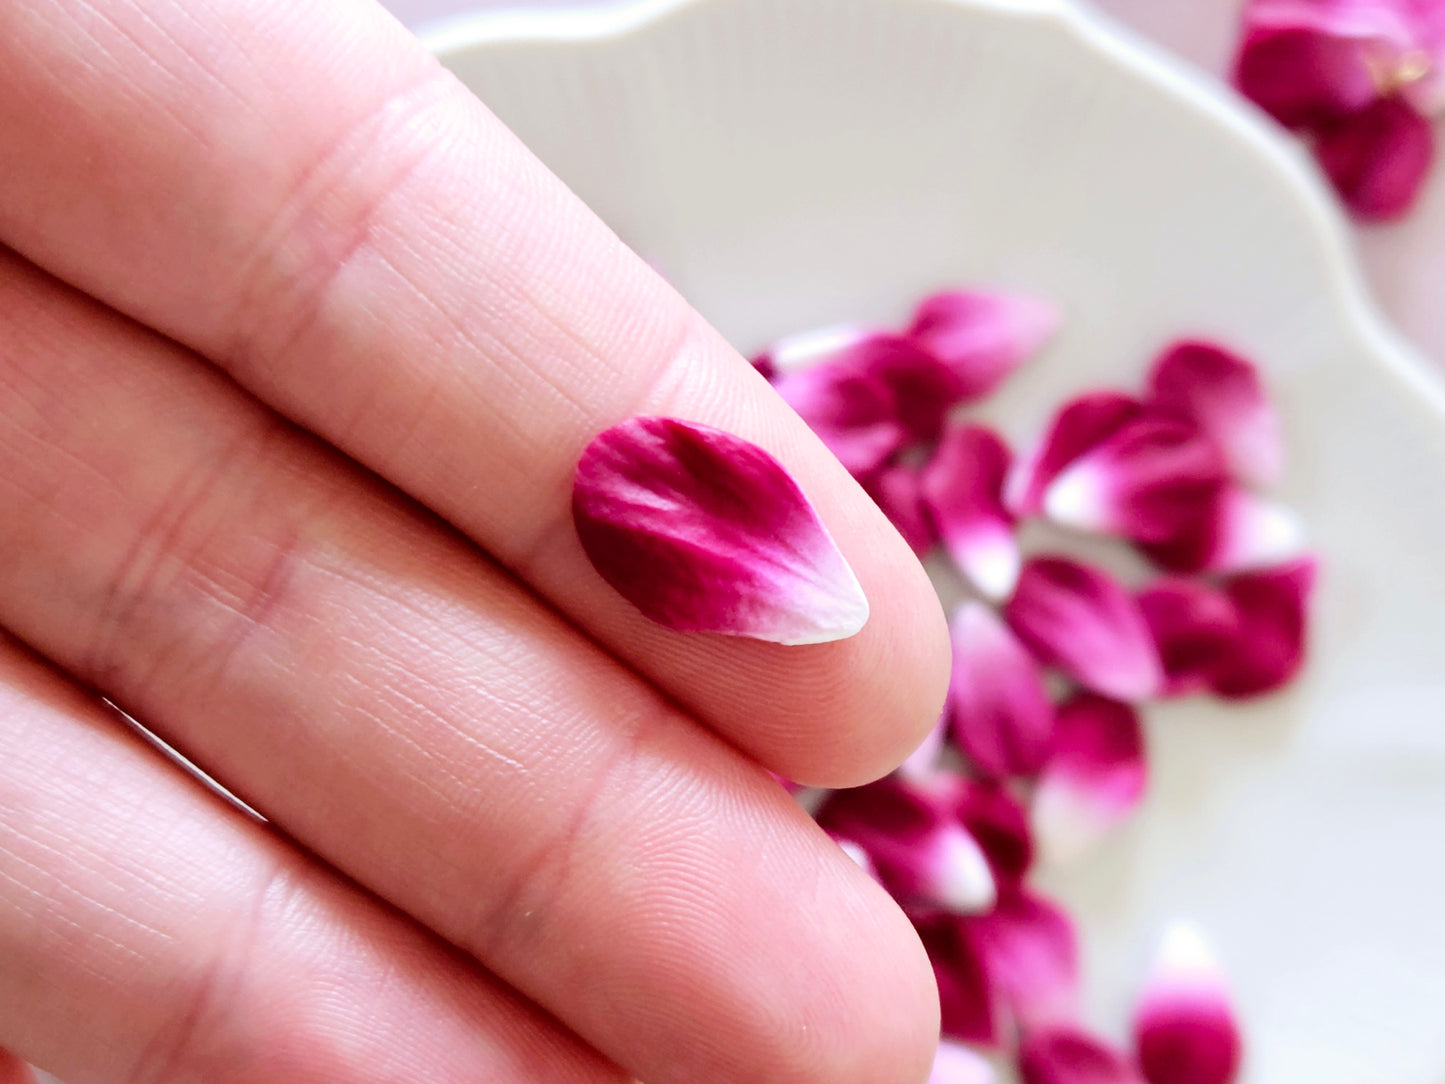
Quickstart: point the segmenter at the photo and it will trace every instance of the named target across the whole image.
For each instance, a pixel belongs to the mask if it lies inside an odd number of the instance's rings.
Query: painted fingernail
[[[636,417],[604,431],[587,446],[578,465],[571,504],[579,539],[591,563],[608,583],[651,620],[678,631],[705,631],[791,644],[819,643],[854,636],[868,619],[868,602],[855,576],[796,482],[769,453],[741,438],[707,426],[663,417]]]

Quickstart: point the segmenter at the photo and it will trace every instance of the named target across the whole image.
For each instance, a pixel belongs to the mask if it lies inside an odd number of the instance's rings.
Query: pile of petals
[[[1170,930],[1137,1009],[1131,1050],[1087,1032],[1079,1022],[1079,947],[1071,917],[1029,884],[1034,863],[1079,861],[1137,810],[1148,786],[1147,742],[1139,708],[1146,701],[1200,693],[1236,702],[1286,685],[1302,665],[1315,567],[1294,516],[1263,494],[1283,468],[1282,428],[1255,366],[1220,345],[1193,340],[1171,343],[1152,361],[1140,389],[1091,391],[1061,404],[1038,440],[1018,455],[998,432],[960,415],[959,407],[982,399],[1041,347],[1058,322],[1051,308],[1033,299],[978,292],[948,292],[925,299],[906,330],[838,329],[788,339],[753,360],[870,492],[922,557],[941,547],[973,591],[952,614],[953,666],[946,708],[932,737],[898,772],[872,784],[822,795],[816,819],[906,909],[933,962],[940,993],[944,1040],[934,1072],[934,1084],[992,1082],[996,1059],[1012,1061],[1025,1084],[1229,1084],[1237,1075],[1243,1049],[1224,981],[1199,931],[1185,924]],[[1066,552],[1025,552],[1018,528],[1036,518],[1056,525],[1051,537],[1104,536],[1142,556],[1155,572],[1136,585]]]
[[[1435,133],[1431,122],[1445,109],[1445,0],[1249,0],[1244,9],[1243,35],[1233,74],[1238,89],[1285,125],[1309,140],[1316,157],[1352,212],[1364,219],[1388,219],[1407,211],[1434,157]]]

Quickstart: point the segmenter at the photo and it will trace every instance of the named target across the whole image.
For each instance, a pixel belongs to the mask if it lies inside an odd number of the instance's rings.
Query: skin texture
[[[0,11],[0,404],[0,628],[0,868],[0,1043],[76,1083],[124,1081],[400,1080],[911,1081],[925,1078],[937,1029],[937,997],[918,941],[898,911],[761,770],[834,786],[874,778],[898,762],[936,720],[947,674],[947,640],[935,596],[904,542],[766,383],[376,7],[349,2],[14,0]],[[673,633],[646,622],[599,579],[582,554],[567,511],[576,456],[597,431],[638,413],[682,416],[737,433],[777,455],[810,497],[868,594],[873,616],[854,639],[800,648]],[[268,829],[247,821],[139,745],[87,690],[109,695],[267,815]]]

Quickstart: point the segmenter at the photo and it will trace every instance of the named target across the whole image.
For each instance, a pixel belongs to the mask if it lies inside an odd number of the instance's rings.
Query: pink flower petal
[[[865,479],[880,468],[904,443],[908,436],[897,419],[893,395],[887,386],[850,361],[834,361],[782,373],[773,380],[779,394],[819,436],[850,473]]]
[[[1073,1028],[1056,1028],[1034,1033],[1026,1038],[1019,1051],[1019,1067],[1022,1084],[1144,1084],[1143,1079],[1125,1056],[1101,1040]]]
[[[875,335],[859,348],[859,361],[867,373],[887,387],[893,396],[897,419],[914,442],[931,443],[939,439],[948,413],[967,395],[967,384],[955,370],[912,339],[904,336]]]
[[[829,831],[830,836],[843,852],[857,865],[873,879],[882,883],[878,875],[877,870],[865,848],[854,840]]]
[[[948,430],[922,475],[922,495],[953,561],[986,598],[997,601],[1011,594],[1019,572],[1020,556],[1012,518],[1002,504],[1002,488],[1012,457],[1006,444],[993,432],[980,426],[968,425]]]
[[[1434,158],[1435,136],[1432,124],[1401,97],[1383,98],[1318,130],[1314,148],[1316,157],[1350,210],[1357,216],[1371,221],[1397,218],[1410,208]]]
[[[1298,519],[1289,509],[1233,485],[1227,485],[1220,493],[1206,515],[1193,522],[1181,522],[1177,535],[1164,541],[1141,544],[1142,551],[1163,569],[1182,573],[1213,572],[1233,572],[1275,565],[1302,554],[1305,544],[1304,530]]]
[[[939,993],[942,1034],[961,1041],[993,1046],[1003,1039],[1004,1009],[999,995],[987,972],[979,938],[969,924],[972,920],[943,911],[913,911],[910,916],[932,964]]]
[[[989,861],[997,885],[1018,887],[1032,864],[1034,848],[1027,812],[1017,799],[1001,784],[958,776],[950,795],[953,811],[979,844]]]
[[[862,787],[832,792],[815,817],[828,833],[854,841],[867,853],[881,883],[901,902],[924,902],[963,914],[988,910],[995,902],[996,890],[986,857],[974,839],[937,795],[900,777],[891,776]]]
[[[1239,616],[1228,596],[1201,582],[1185,579],[1170,579],[1156,582],[1138,596],[1140,608],[1153,634],[1165,673],[1164,696],[1176,696],[1201,691],[1209,686],[1214,674],[1234,649],[1239,635]]]
[[[1020,295],[963,291],[948,291],[930,296],[918,306],[908,335],[951,368],[961,381],[963,398],[972,399],[987,395],[1043,345],[1059,326],[1059,314],[1054,307],[1038,299]]]
[[[918,468],[905,464],[894,464],[882,467],[863,486],[919,557],[927,554],[938,541],[938,530],[924,503],[922,485],[922,473]]]
[[[1079,995],[1079,953],[1077,937],[1071,918],[1053,903],[1022,891],[1002,894],[994,911],[968,920],[982,952],[989,978],[1001,995],[1017,1027],[1024,1033],[1072,1020],[1077,1014]]]
[[[674,630],[715,632],[791,644],[819,643],[855,635],[868,619],[868,603],[858,581],[799,487],[772,455],[745,440],[713,428],[669,418],[639,416],[604,431],[587,446],[578,464],[573,493],[573,516],[583,549],[601,576],[647,617]]]
[[[770,351],[765,351],[750,358],[749,362],[756,371],[771,383],[775,380],[778,375],[777,365]]]
[[[1193,425],[1155,416],[1146,416],[1129,423],[1073,463],[1052,482],[1044,496],[1044,513],[1059,524],[1145,543],[1159,543],[1197,532],[1208,523],[1226,478],[1224,462],[1219,452]]]
[[[928,1084],[996,1084],[996,1073],[988,1060],[970,1048],[954,1041],[945,1039],[940,1042]]]
[[[921,743],[897,769],[898,773],[911,782],[922,784],[930,782],[939,772],[939,762],[944,747],[948,724],[948,716],[946,709]]]
[[[1138,715],[1130,705],[1081,692],[1058,708],[1051,754],[1041,774],[1032,805],[1032,823],[1040,846],[1052,863],[1076,861],[1133,813],[1145,793],[1147,774],[1144,735]]]
[[[1264,29],[1248,32],[1236,62],[1232,80],[1242,93],[1287,127],[1296,128],[1326,123],[1342,114],[1363,108],[1376,98],[1379,88],[1369,63],[1373,42],[1336,36],[1309,29],[1292,28],[1281,30]]]
[[[1009,622],[1022,641],[1042,663],[1062,669],[1082,685],[1102,695],[1129,701],[1144,700],[1156,694],[1163,686],[1162,669],[1150,630],[1135,600],[1121,585],[1100,570],[1060,557],[1034,557],[1025,564],[1015,594],[1004,609]]]
[[[1134,1026],[1136,1048],[1141,1068],[1149,1084],[1232,1084],[1238,1074],[1243,1053],[1242,1040],[1230,1001],[1228,987],[1200,932],[1188,923],[1177,923],[1168,931],[1136,1011]]]
[[[1317,574],[1317,563],[1311,556],[1272,569],[1237,575],[1226,580],[1223,588],[1239,615],[1240,631],[1235,648],[1215,672],[1211,684],[1214,691],[1228,698],[1246,698],[1277,689],[1292,679],[1299,672],[1305,657],[1308,605]]]
[[[995,777],[1034,775],[1042,763],[1053,724],[1053,712],[1038,664],[1003,622],[982,603],[965,602],[952,620],[953,666],[948,696],[952,733],[961,750],[980,771]]]
[[[1149,376],[1148,408],[1153,413],[1192,423],[1219,449],[1232,476],[1264,487],[1278,482],[1283,462],[1283,439],[1279,417],[1266,395],[1256,367],[1248,361],[1212,343],[1185,340],[1170,347],[1156,361]]]
[[[1138,401],[1123,394],[1107,391],[1098,391],[1078,397],[1065,404],[1053,418],[1042,440],[1028,455],[1016,461],[1004,486],[1004,503],[1018,518],[1042,513],[1044,494],[1055,478],[1076,459],[1107,439],[1140,414],[1142,407]]]

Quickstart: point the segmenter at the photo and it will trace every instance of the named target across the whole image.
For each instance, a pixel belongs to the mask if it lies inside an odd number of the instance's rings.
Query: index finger
[[[451,521],[599,640],[719,731],[776,770],[804,781],[840,785],[879,775],[903,757],[937,716],[947,672],[946,635],[938,603],[912,553],[822,445],[713,330],[634,255],[377,6],[357,1],[282,6],[255,0],[192,0],[141,5],[132,0],[14,0],[0,9],[0,239],[100,298],[198,349],[263,399],[389,479]],[[596,432],[634,414],[678,415],[732,431],[773,451],[811,497],[867,593],[873,614],[863,632],[849,641],[800,648],[670,632],[649,623],[588,568],[567,511],[578,454]]]

